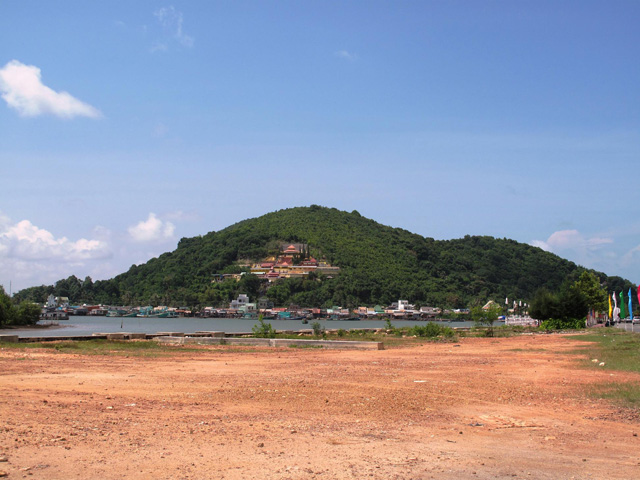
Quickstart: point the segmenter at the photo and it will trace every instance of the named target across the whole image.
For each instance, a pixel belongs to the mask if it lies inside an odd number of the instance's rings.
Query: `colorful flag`
[[[632,292],[630,287],[628,294],[629,298],[628,302],[629,314],[629,319],[632,320],[633,320],[633,316],[632,297]]]
[[[612,304],[611,295],[608,295],[609,311],[609,319],[612,319]]]
[[[624,294],[622,290],[619,295],[620,295],[620,310],[621,310],[620,314],[620,318],[622,319],[626,317],[626,314],[624,300]]]

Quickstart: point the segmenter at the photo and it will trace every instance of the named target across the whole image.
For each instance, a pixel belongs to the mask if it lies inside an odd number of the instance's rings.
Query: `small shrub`
[[[545,331],[554,330],[579,329],[585,328],[585,319],[549,319],[542,322],[540,329]]]
[[[311,326],[316,337],[323,336],[325,333],[324,329],[319,322],[315,321],[317,322],[313,322]]]
[[[265,323],[262,315],[260,315],[258,321],[252,328],[253,335],[257,338],[275,338],[276,333],[271,324],[269,323]]]
[[[430,322],[423,326],[418,325],[413,327],[409,330],[409,334],[421,337],[435,338],[441,334],[442,327],[432,322]]]
[[[443,337],[447,339],[451,339],[456,337],[456,333],[454,329],[450,327],[441,327],[441,333]]]
[[[340,337],[344,337],[346,333],[346,330],[342,329],[340,329],[337,331],[337,335]]]

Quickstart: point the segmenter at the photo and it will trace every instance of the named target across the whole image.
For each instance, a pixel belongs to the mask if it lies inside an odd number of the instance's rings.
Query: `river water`
[[[84,336],[96,333],[111,333],[116,332],[139,333],[175,332],[192,333],[199,331],[220,331],[232,333],[246,332],[250,333],[257,320],[249,319],[203,318],[138,318],[78,316],[59,322],[59,327],[15,329],[0,330],[0,334],[18,335],[19,337]],[[384,328],[385,321],[379,320],[345,321],[317,320],[324,329],[335,329]],[[307,325],[298,320],[265,320],[277,330],[290,330],[297,331],[311,328],[312,321]],[[395,327],[426,325],[427,321],[392,321]],[[453,327],[466,327],[473,326],[473,322],[433,322],[438,324]]]

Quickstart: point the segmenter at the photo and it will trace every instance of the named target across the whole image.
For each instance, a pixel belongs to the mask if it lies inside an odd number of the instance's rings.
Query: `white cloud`
[[[15,223],[0,212],[0,282],[8,289],[10,280],[13,285],[13,291],[30,286],[54,282],[59,279],[93,268],[102,261],[112,257],[112,252],[108,243],[100,240],[83,238],[74,241],[64,237],[57,238],[50,232],[35,225],[28,220],[24,220]]]
[[[182,12],[176,10],[172,5],[168,7],[163,7],[155,11],[154,15],[157,19],[159,23],[168,34],[184,47],[193,47],[194,43],[194,39],[192,36],[188,35],[183,32],[183,16]],[[164,48],[152,50],[153,51],[166,50],[166,45],[159,43],[158,45],[163,45]]]
[[[9,107],[15,109],[21,116],[30,117],[49,114],[64,118],[72,118],[78,116],[97,118],[101,117],[101,112],[92,106],[81,101],[66,92],[57,92],[42,83],[41,78],[41,71],[37,66],[23,64],[15,59],[5,65],[0,71],[0,90],[2,98],[6,101]]]
[[[357,59],[357,57],[355,54],[351,53],[346,50],[340,50],[336,52],[335,51],[335,55],[340,58],[348,60],[353,61]]]
[[[583,252],[595,250],[604,245],[613,244],[613,239],[605,237],[600,237],[596,236],[588,238],[583,235],[577,230],[561,230],[552,233],[546,241],[536,240],[531,241],[531,245],[536,246],[544,250],[557,253],[569,250],[579,251]]]
[[[128,231],[135,242],[154,242],[171,239],[175,230],[175,226],[169,221],[163,221],[157,217],[154,213],[150,213],[146,221],[141,221],[137,224],[128,228]]]
[[[550,248],[550,247],[546,242],[538,240],[534,240],[529,244],[535,247],[537,247],[545,251],[551,251]]]
[[[9,257],[26,261],[61,261],[78,262],[109,257],[111,253],[106,243],[98,240],[90,240],[82,238],[76,241],[71,241],[65,237],[55,238],[52,233],[33,224],[28,220],[23,220],[15,224],[0,226],[0,256]]]

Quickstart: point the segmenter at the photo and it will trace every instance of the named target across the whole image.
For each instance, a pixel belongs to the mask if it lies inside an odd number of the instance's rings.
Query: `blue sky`
[[[52,283],[71,274],[106,279],[175,247],[179,238],[198,235],[281,208],[317,204],[358,212],[379,222],[439,239],[458,238],[467,234],[505,237],[542,247],[585,266],[640,282],[640,33],[640,1],[432,1],[124,2],[0,0],[0,282],[7,290]]]

